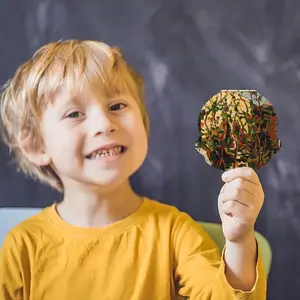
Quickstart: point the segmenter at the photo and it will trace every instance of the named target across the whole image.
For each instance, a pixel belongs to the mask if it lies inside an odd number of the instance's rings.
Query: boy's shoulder
[[[182,222],[189,221],[195,221],[185,212],[181,211],[176,207],[172,205],[166,204],[152,199],[146,198],[147,204],[147,206],[151,207],[151,215],[155,218],[157,218],[163,221],[163,220],[168,221],[174,223],[172,222],[180,221],[178,222],[184,221]]]
[[[4,239],[4,243],[10,240],[17,244],[21,244],[32,238],[38,239],[41,235],[46,229],[49,225],[49,221],[47,216],[47,212],[52,209],[54,209],[54,204],[50,206],[40,210],[40,211],[37,210],[35,214],[21,221],[16,225],[11,228],[8,228],[6,236]]]
[[[157,200],[145,197],[144,200],[145,204],[144,205],[152,209],[152,213],[156,214],[167,215],[172,215],[176,216],[180,214],[182,214],[181,213],[178,208],[172,205],[161,202]]]
[[[162,203],[155,200],[148,199],[148,206],[152,207],[147,215],[141,222],[144,226],[152,231],[154,227],[159,230],[161,236],[165,235],[163,234],[171,235],[174,239],[185,240],[185,242],[190,239],[191,240],[200,236],[208,240],[209,238],[203,229],[199,221],[197,221],[194,219],[187,213],[181,210],[174,206]]]

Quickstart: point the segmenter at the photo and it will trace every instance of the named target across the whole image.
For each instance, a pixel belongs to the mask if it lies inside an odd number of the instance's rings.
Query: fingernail
[[[223,180],[227,180],[228,178],[227,172],[226,172],[222,174],[222,178]]]

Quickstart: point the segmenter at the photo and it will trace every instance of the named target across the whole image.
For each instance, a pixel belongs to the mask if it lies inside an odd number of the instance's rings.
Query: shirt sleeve
[[[26,251],[22,249],[18,243],[15,237],[11,232],[6,237],[2,246],[0,250],[0,299],[7,300],[24,300],[23,291],[24,293],[23,278],[24,274],[22,264],[23,266],[26,255]]]
[[[178,293],[180,296],[187,297],[191,300],[266,300],[266,279],[260,251],[258,248],[258,257],[256,267],[256,281],[251,291],[243,291],[235,289],[228,283],[225,274],[224,249],[220,258],[219,251],[215,244],[205,231],[201,228],[199,224],[186,214],[182,214],[178,219],[172,231],[172,237],[174,245],[175,257],[175,279],[178,285]]]

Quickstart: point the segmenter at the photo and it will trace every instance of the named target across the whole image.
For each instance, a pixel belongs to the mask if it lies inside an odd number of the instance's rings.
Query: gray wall
[[[147,79],[147,104],[151,119],[151,142],[149,156],[140,172],[134,176],[133,183],[137,190],[149,196],[174,205],[189,213],[196,219],[210,221],[219,221],[217,209],[217,196],[222,183],[220,178],[221,172],[208,166],[192,147],[197,135],[197,124],[198,111],[210,97],[222,89],[256,89],[269,99],[275,108],[279,119],[279,136],[283,144],[282,149],[259,174],[265,190],[265,203],[257,224],[257,229],[267,237],[274,251],[274,259],[269,281],[269,300],[299,299],[300,263],[299,259],[300,237],[300,162],[299,156],[300,132],[298,120],[300,111],[299,97],[300,73],[300,2],[295,0],[255,0],[251,1],[225,0],[167,0],[87,1],[75,0],[32,1],[0,0],[0,84],[4,83],[13,73],[16,67],[32,54],[42,44],[63,38],[100,39],[123,48],[128,59]],[[43,207],[60,198],[55,192],[16,173],[14,166],[8,162],[9,158],[7,149],[0,145],[0,206],[22,206]]]

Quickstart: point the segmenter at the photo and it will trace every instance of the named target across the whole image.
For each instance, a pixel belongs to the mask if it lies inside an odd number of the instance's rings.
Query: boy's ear
[[[41,166],[45,166],[50,164],[51,162],[51,157],[48,155],[42,142],[39,142],[34,139],[30,133],[19,133],[17,138],[19,147],[28,160],[37,165]]]

